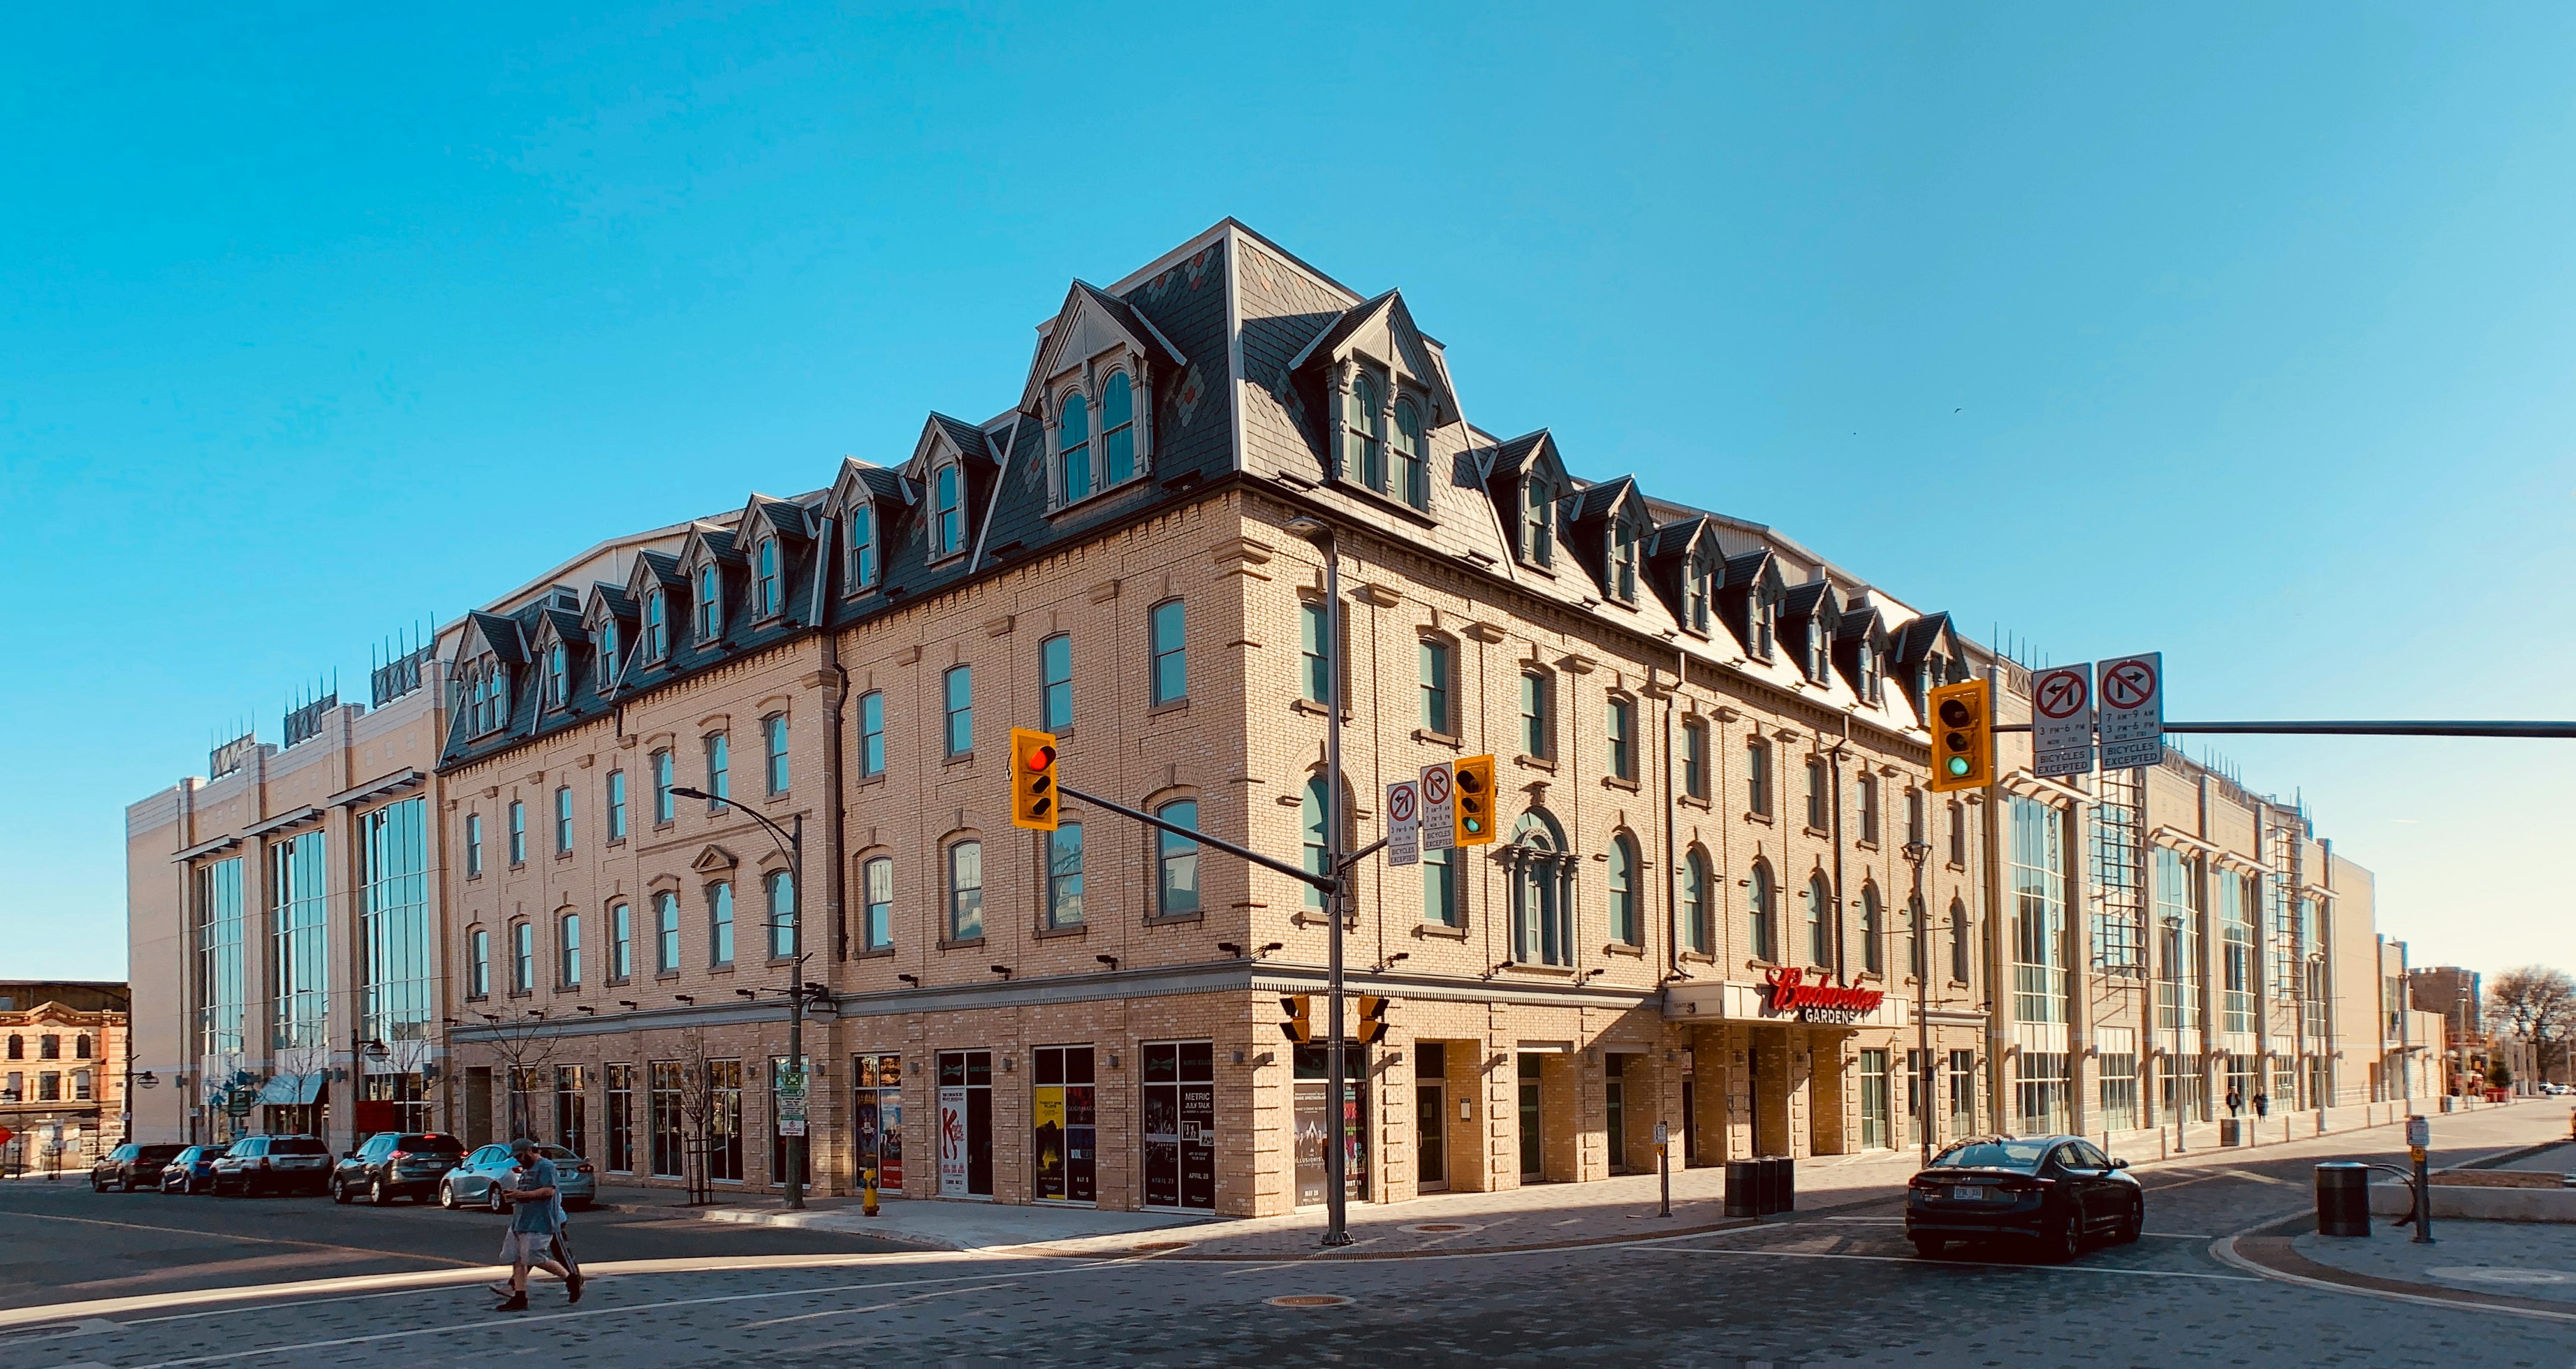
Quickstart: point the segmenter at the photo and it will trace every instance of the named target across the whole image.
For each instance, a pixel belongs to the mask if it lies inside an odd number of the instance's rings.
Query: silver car
[[[450,1210],[479,1205],[495,1213],[509,1211],[510,1202],[503,1194],[501,1183],[518,1165],[508,1145],[495,1145],[479,1147],[440,1180],[438,1191],[440,1206]],[[589,1208],[596,1196],[597,1178],[594,1166],[568,1149],[557,1145],[539,1144],[537,1153],[555,1165],[558,1191],[567,1210]]]

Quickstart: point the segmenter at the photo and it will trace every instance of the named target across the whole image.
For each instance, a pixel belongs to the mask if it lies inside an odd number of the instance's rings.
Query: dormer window
[[[569,702],[569,657],[567,648],[563,643],[557,642],[548,649],[546,689],[548,706],[560,708]]]
[[[963,548],[962,470],[958,464],[951,462],[939,467],[934,477],[934,555],[943,557],[955,554]]]
[[[1133,385],[1128,374],[1121,370],[1110,375],[1103,391],[1100,446],[1106,478],[1104,488],[1113,488],[1133,478],[1135,445]]]
[[[1877,654],[1871,642],[1865,638],[1857,646],[1857,685],[1859,696],[1863,702],[1875,705],[1880,699],[1880,678]]]
[[[776,538],[764,537],[757,544],[755,556],[756,575],[755,584],[759,615],[764,618],[776,616],[780,612],[782,597]]]
[[[1760,659],[1769,660],[1775,655],[1777,634],[1777,602],[1771,596],[1757,592],[1753,604],[1753,654]]]
[[[1711,607],[1715,585],[1715,568],[1712,559],[1703,552],[1694,552],[1686,568],[1684,576],[1684,623],[1691,630],[1704,636],[1710,631]]]
[[[721,605],[721,571],[712,561],[700,567],[697,578],[696,623],[697,640],[702,644],[713,642],[720,634],[722,628]]]
[[[668,617],[665,593],[658,587],[647,593],[644,621],[644,648],[647,659],[658,661],[667,657],[669,649]]]
[[[1803,654],[1805,672],[1811,681],[1821,683],[1825,681],[1827,669],[1826,652],[1826,636],[1819,621],[1811,615],[1806,622]]]
[[[1393,439],[1394,487],[1391,493],[1416,509],[1428,509],[1428,492],[1426,453],[1423,423],[1419,406],[1410,399],[1402,399],[1395,405]]]
[[[600,618],[598,640],[600,645],[597,675],[597,689],[603,694],[610,690],[621,663],[620,649],[621,645],[618,621],[612,613]]]
[[[849,528],[847,576],[851,590],[863,590],[874,587],[879,577],[879,548],[876,516],[872,505],[861,503],[853,506],[848,513]]]
[[[467,722],[471,734],[479,736],[498,730],[507,723],[509,715],[507,668],[487,657],[472,675],[468,693]]]
[[[1522,549],[1524,557],[1533,564],[1544,567],[1552,564],[1553,544],[1553,493],[1543,476],[1534,471],[1523,481]]]
[[[1061,405],[1058,438],[1059,481],[1063,503],[1072,504],[1092,494],[1089,413],[1086,398],[1077,390],[1065,396]]]
[[[1632,604],[1636,601],[1639,528],[1627,517],[1616,517],[1611,521],[1609,553],[1611,573],[1611,592],[1620,602]]]
[[[1354,375],[1346,396],[1344,420],[1344,477],[1378,492],[1386,489],[1385,455],[1380,407],[1381,390],[1373,377],[1363,370]]]

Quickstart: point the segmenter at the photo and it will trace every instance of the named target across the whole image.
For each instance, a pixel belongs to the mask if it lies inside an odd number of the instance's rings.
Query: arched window
[[[1823,874],[1819,872],[1811,877],[1806,891],[1807,945],[1808,964],[1819,966],[1831,964],[1832,895]]]
[[[1773,880],[1768,865],[1757,859],[1750,872],[1747,908],[1752,959],[1775,963],[1779,960]]]
[[[1805,625],[1804,666],[1807,677],[1812,681],[1820,683],[1826,680],[1828,667],[1826,659],[1825,633],[1817,617],[1809,617]]]
[[[1695,848],[1688,853],[1682,871],[1681,932],[1686,950],[1706,954],[1711,952],[1713,939],[1710,912],[1711,871],[1705,855]]]
[[[798,915],[795,886],[791,871],[769,871],[764,877],[764,891],[767,905],[768,953],[772,959],[783,959],[796,955],[800,947],[797,921]]]
[[[559,919],[558,936],[559,984],[566,988],[578,988],[582,982],[582,956],[580,916],[577,912],[563,914]]]
[[[92,1038],[86,1034],[77,1034],[74,1039],[74,1059],[87,1059],[92,1058]]]
[[[1428,488],[1424,433],[1419,407],[1410,399],[1399,399],[1394,410],[1394,430],[1392,440],[1394,460],[1394,482],[1391,493],[1415,508],[1428,508]]]
[[[780,611],[782,598],[776,542],[775,538],[763,537],[756,547],[756,584],[759,615],[764,618],[774,616]]]
[[[1134,397],[1130,377],[1122,371],[1110,375],[1103,392],[1101,449],[1106,488],[1115,487],[1131,479],[1135,472],[1135,437],[1133,425]]]
[[[1971,981],[1971,945],[1967,910],[1963,902],[1954,898],[1949,911],[1951,934],[1950,956],[1951,962],[1950,977],[1953,982],[1965,984]]]
[[[706,894],[710,923],[709,957],[711,966],[731,966],[735,959],[735,911],[733,889],[730,881],[718,881],[707,885]]]
[[[1382,434],[1380,428],[1380,391],[1372,376],[1362,372],[1355,375],[1346,397],[1344,477],[1382,493],[1386,488]]]
[[[613,685],[622,665],[621,639],[618,619],[611,613],[600,618],[598,635],[599,651],[596,684],[597,691],[605,695]]]
[[[1715,585],[1715,568],[1713,560],[1704,549],[1694,552],[1689,563],[1684,584],[1684,623],[1691,630],[1705,636],[1711,629],[1711,607]]]
[[[1077,391],[1064,396],[1060,410],[1059,445],[1059,476],[1063,502],[1072,503],[1092,494],[1088,404],[1085,397]]]
[[[1612,593],[1623,603],[1634,603],[1637,595],[1637,563],[1641,531],[1632,517],[1622,514],[1611,523],[1609,556],[1612,573]]]
[[[941,556],[953,554],[962,548],[962,477],[959,467],[953,462],[939,467],[934,479],[934,553]]]
[[[1562,830],[1544,810],[1532,809],[1519,820],[1504,858],[1513,865],[1513,959],[1543,965],[1571,965],[1574,959],[1573,900],[1574,867]]]
[[[868,860],[863,868],[864,912],[862,922],[863,949],[873,951],[892,948],[891,921],[894,896],[893,861],[886,856]]]
[[[1522,543],[1524,555],[1533,564],[1547,566],[1552,564],[1553,540],[1553,491],[1543,474],[1534,469],[1523,481]]]
[[[1300,823],[1303,865],[1311,873],[1322,875],[1330,872],[1330,857],[1326,792],[1323,777],[1311,778],[1303,794],[1300,810]],[[1324,893],[1310,884],[1305,887],[1305,906],[1320,910],[1324,905]]]
[[[852,506],[849,512],[848,582],[851,590],[865,590],[876,585],[879,575],[879,553],[875,513],[872,505],[861,503]]]
[[[569,659],[567,646],[557,641],[549,648],[547,660],[548,703],[561,708],[569,702]]]
[[[950,941],[979,940],[984,934],[981,846],[980,841],[968,840],[955,843],[949,850],[949,923]]]
[[[782,714],[771,714],[762,720],[766,790],[772,796],[790,793],[791,783],[788,718]]]
[[[710,562],[700,568],[697,579],[697,635],[700,643],[713,642],[721,632],[721,572],[714,563]]]
[[[667,656],[669,644],[666,595],[658,588],[647,593],[645,617],[645,653],[649,660],[660,660]]]
[[[1879,894],[1873,884],[1865,884],[1862,893],[1863,968],[1870,973],[1885,974],[1885,961],[1883,943],[1885,932],[1882,906]]]
[[[680,919],[677,894],[669,891],[660,891],[654,897],[656,924],[656,968],[658,972],[677,972],[680,968],[681,944]]]
[[[1777,599],[1768,594],[1757,592],[1754,599],[1753,614],[1753,652],[1756,657],[1766,660],[1772,659],[1776,649],[1777,619]]]
[[[1638,856],[1632,840],[1623,833],[1614,837],[1608,854],[1608,912],[1612,937],[1623,944],[1640,946],[1643,940],[1636,888],[1638,872]]]
[[[1156,917],[1188,916],[1200,912],[1198,842],[1158,829]],[[1154,814],[1167,822],[1195,831],[1198,823],[1198,806],[1195,800],[1178,800],[1158,806]]]
[[[511,925],[511,991],[522,994],[533,992],[535,956],[532,925],[524,919]]]
[[[1857,686],[1860,699],[1865,703],[1876,704],[1880,697],[1880,677],[1877,656],[1872,644],[1865,636],[1857,646]]]

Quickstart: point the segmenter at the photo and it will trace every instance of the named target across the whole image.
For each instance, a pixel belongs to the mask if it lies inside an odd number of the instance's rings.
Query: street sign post
[[[2070,777],[2089,773],[2094,769],[2096,710],[2091,662],[2042,670],[2033,677],[2032,694],[2032,774],[2044,777]]]
[[[2101,763],[2105,769],[2153,767],[2162,762],[2164,721],[2160,653],[2145,653],[2100,661],[2095,692],[2098,698]]]
[[[1448,850],[1455,846],[1454,774],[1451,763],[1443,762],[1422,768],[1419,783],[1421,846],[1429,850]]]
[[[808,1080],[804,1071],[784,1070],[778,1074],[777,1117],[777,1135],[784,1137],[801,1137],[807,1135],[808,1101]]]
[[[1386,797],[1387,827],[1387,862],[1391,867],[1419,864],[1420,855],[1419,784],[1414,781],[1398,781],[1388,784]]]

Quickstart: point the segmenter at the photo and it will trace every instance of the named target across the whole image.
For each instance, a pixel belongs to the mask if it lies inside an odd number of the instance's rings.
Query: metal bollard
[[[1795,1162],[1793,1157],[1783,1156],[1780,1160],[1780,1172],[1779,1211],[1794,1211],[1796,1207]]]
[[[2314,1165],[2314,1184],[2318,1235],[2333,1237],[2369,1237],[2372,1233],[2368,1188],[2371,1174],[2370,1165],[2354,1162],[2327,1162]]]
[[[1731,1218],[1761,1216],[1760,1192],[1761,1161],[1755,1160],[1728,1160],[1725,1165],[1725,1188],[1724,1207],[1725,1215]]]

